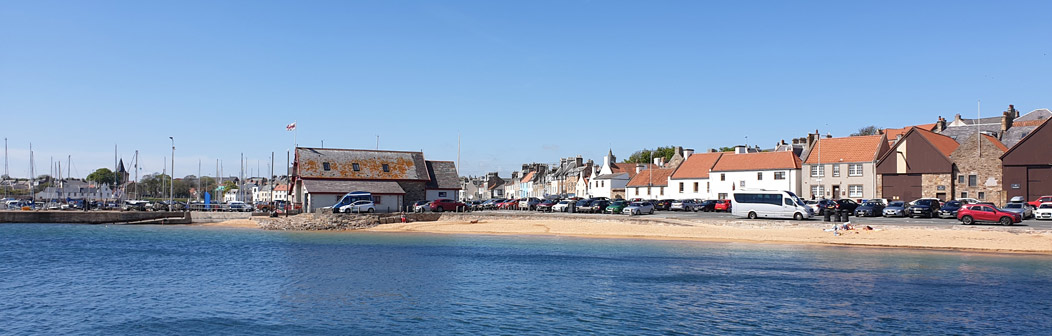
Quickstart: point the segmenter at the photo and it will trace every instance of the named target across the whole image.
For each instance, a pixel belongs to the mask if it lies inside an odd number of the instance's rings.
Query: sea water
[[[1049,334],[1052,330],[1052,260],[1051,256],[819,246],[523,236],[281,232],[207,227],[26,224],[0,224],[0,334],[146,334],[267,335],[322,334],[545,334],[1013,334]]]

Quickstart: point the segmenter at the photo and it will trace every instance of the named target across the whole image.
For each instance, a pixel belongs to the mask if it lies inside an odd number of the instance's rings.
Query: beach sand
[[[571,220],[545,220],[483,219],[475,223],[464,221],[448,221],[387,224],[364,230],[374,232],[416,232],[473,234],[551,235],[605,238],[753,242],[871,246],[1011,252],[1052,253],[1052,233],[1045,231],[1015,230],[1009,231],[994,227],[985,228],[980,226],[945,228],[925,228],[890,226],[879,227],[874,230],[841,230],[839,235],[824,230],[827,226],[816,224],[797,225],[789,221],[770,221],[757,225],[739,221],[725,221],[721,223],[640,223],[609,221]]]
[[[211,226],[224,227],[247,228],[253,228],[258,229],[260,228],[259,223],[253,220],[249,219],[237,219],[233,220],[229,220],[220,222],[208,223],[203,223],[193,224],[196,226]]]

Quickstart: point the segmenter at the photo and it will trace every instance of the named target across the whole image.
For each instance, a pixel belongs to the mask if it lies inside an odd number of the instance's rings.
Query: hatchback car
[[[629,205],[628,201],[620,200],[612,202],[605,208],[604,213],[609,213],[613,214],[620,213]]]
[[[1023,219],[1027,219],[1033,217],[1033,212],[1029,204],[1023,203],[1009,203],[1004,206],[1001,210],[1020,214]]]
[[[1047,202],[1039,205],[1034,211],[1034,218],[1040,220],[1045,220],[1052,219],[1052,202]]]
[[[552,212],[567,212],[570,204],[574,200],[560,200],[560,201],[552,206],[551,209]]]
[[[712,200],[706,200],[699,203],[698,203],[694,210],[695,211],[707,212],[711,212],[715,211],[715,207],[716,201]]]
[[[359,200],[349,204],[332,209],[334,213],[371,213],[375,212],[375,206],[373,201],[365,200]]]
[[[428,206],[430,202],[425,200],[421,200],[413,203],[412,206],[413,212],[425,212],[430,207]]]
[[[906,217],[906,203],[903,201],[893,201],[886,206],[883,211],[883,217]]]
[[[605,210],[611,203],[610,201],[602,199],[598,200],[594,200],[591,204],[589,212],[596,213],[603,213]]]
[[[716,200],[713,209],[713,211],[721,211],[730,212],[731,210],[731,201],[729,200]]]
[[[698,205],[691,199],[684,199],[682,200],[677,200],[671,203],[669,210],[674,211],[696,211],[695,208]]]
[[[672,203],[676,201],[677,200],[671,199],[663,199],[652,203],[654,206],[656,210],[670,210]]]
[[[631,215],[654,214],[655,208],[651,202],[632,202],[622,210],[622,213]]]

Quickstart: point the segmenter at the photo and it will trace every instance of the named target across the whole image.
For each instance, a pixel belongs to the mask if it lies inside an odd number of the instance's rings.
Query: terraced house
[[[713,192],[718,199],[727,199],[735,190],[750,189],[784,190],[799,194],[801,185],[800,173],[801,165],[801,159],[792,151],[781,151],[777,152],[731,153],[724,153],[713,167],[709,174]]]
[[[668,193],[669,198],[680,199],[713,199],[717,196],[712,193],[712,189],[710,179],[710,171],[724,153],[720,152],[712,152],[695,154],[691,151],[686,154],[686,159],[682,165],[669,177],[668,185],[670,189]]]
[[[877,183],[876,164],[877,160],[890,149],[886,135],[874,135],[834,138],[818,138],[805,157],[803,165],[802,198],[818,199],[822,198],[835,199],[845,198],[858,199],[875,198],[878,193],[876,187]]]

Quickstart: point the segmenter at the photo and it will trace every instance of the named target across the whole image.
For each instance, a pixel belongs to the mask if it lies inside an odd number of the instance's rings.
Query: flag
[[[287,131],[291,131],[295,130],[296,126],[296,122],[294,122],[286,126],[286,129]]]

